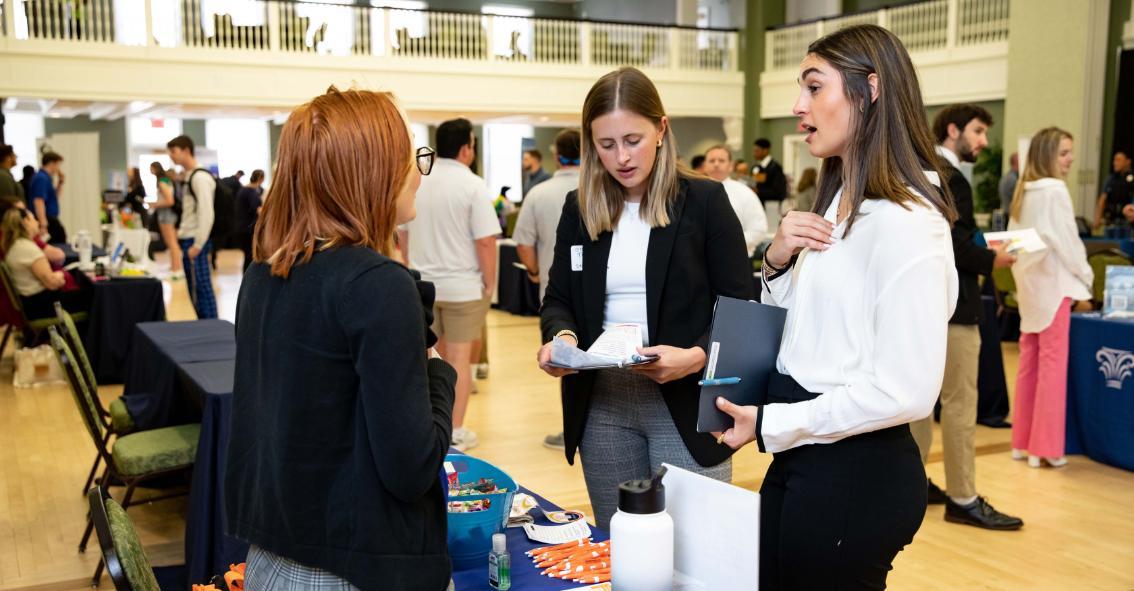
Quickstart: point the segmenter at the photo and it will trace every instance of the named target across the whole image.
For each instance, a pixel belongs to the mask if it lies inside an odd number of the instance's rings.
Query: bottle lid
[[[666,471],[664,465],[652,479],[632,480],[621,483],[619,487],[619,496],[618,509],[623,512],[635,514],[652,514],[665,512],[665,488],[661,481]]]
[[[503,533],[496,533],[498,534],[493,534],[492,538],[493,552],[498,553],[502,553],[506,552],[506,535]]]

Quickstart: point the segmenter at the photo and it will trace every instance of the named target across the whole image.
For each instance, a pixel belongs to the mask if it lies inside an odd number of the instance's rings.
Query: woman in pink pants
[[[1012,434],[1012,459],[1028,459],[1030,467],[1063,466],[1068,462],[1064,457],[1066,397],[1070,317],[1073,303],[1077,311],[1091,309],[1090,303],[1093,274],[1078,234],[1070,197],[1065,180],[1073,160],[1073,137],[1062,129],[1051,127],[1039,131],[1032,138],[1024,171],[1013,197],[1008,230],[1035,229],[1048,247],[1039,252],[1021,254],[1012,269],[1017,288],[1021,324],[1020,353]]]

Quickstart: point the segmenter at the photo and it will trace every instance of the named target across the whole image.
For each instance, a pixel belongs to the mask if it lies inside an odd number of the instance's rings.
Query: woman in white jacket
[[[1052,127],[1041,130],[1032,138],[1025,168],[1012,200],[1009,230],[1034,228],[1048,247],[1041,252],[1021,254],[1012,271],[1016,283],[1021,323],[1020,353],[1012,431],[1013,459],[1028,459],[1030,467],[1039,467],[1044,463],[1056,467],[1066,465],[1064,454],[1066,395],[1070,318],[1073,303],[1080,309],[1090,310],[1092,271],[1087,261],[1084,246],[1078,235],[1070,197],[1065,180],[1073,160],[1073,137],[1063,129]]]

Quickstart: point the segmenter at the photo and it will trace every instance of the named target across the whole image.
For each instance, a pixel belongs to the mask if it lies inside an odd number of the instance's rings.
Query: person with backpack
[[[211,172],[199,166],[194,154],[194,143],[188,136],[180,135],[168,141],[167,146],[171,160],[186,171],[185,190],[178,233],[179,243],[183,252],[182,261],[186,273],[187,285],[198,319],[217,318],[216,299],[212,288],[209,261],[209,252],[213,246],[210,236],[214,220],[214,202],[218,184]]]

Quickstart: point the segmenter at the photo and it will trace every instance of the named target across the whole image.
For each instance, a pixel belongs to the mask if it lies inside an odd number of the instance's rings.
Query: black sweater
[[[272,276],[266,263],[253,264],[244,275],[238,302],[236,330],[237,345],[232,430],[226,476],[226,501],[230,533],[275,554],[332,572],[362,589],[440,590],[447,587],[452,569],[446,546],[446,510],[438,473],[450,442],[455,371],[442,360],[427,360],[423,305],[413,275],[401,265],[366,248],[350,247],[317,252],[309,263],[296,266],[287,280]]]

